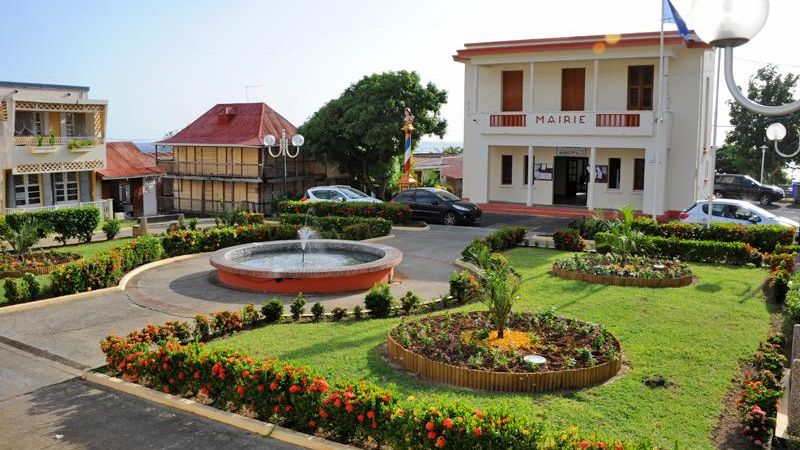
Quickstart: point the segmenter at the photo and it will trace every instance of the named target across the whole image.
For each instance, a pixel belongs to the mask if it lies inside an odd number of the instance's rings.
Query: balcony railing
[[[284,172],[282,160],[274,164],[219,162],[190,161],[158,160],[157,165],[166,171],[167,175],[184,176],[251,178],[283,178]],[[312,174],[316,173],[313,161],[296,161],[289,159],[287,163],[287,177],[294,177]]]
[[[510,113],[506,112],[479,115],[479,125],[483,134],[525,134],[548,135],[594,135],[617,136],[653,136],[653,111],[598,112],[578,111],[559,111],[555,112]]]
[[[103,139],[102,138],[98,140],[95,136],[71,136],[67,137],[57,136],[49,137],[51,136],[14,136],[13,141],[16,146],[42,147],[61,146],[69,145],[70,142],[75,141],[87,140],[94,141],[96,145],[103,144]]]

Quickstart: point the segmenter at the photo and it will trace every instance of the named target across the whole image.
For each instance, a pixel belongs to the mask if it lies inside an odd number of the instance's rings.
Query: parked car
[[[714,196],[721,198],[729,198],[756,201],[765,206],[782,199],[784,196],[784,190],[777,186],[762,184],[747,175],[737,174],[717,174],[715,177]]]
[[[790,226],[796,229],[800,226],[798,222],[784,217],[778,216],[764,209],[743,200],[727,199],[718,199],[713,201],[711,209],[713,217],[712,222],[729,223],[735,223],[745,225],[779,225]],[[702,199],[679,215],[682,222],[704,224],[708,223],[708,201]]]
[[[352,187],[343,185],[334,185],[330,186],[319,186],[308,189],[300,201],[336,201],[359,202],[364,202],[381,203],[382,201],[376,198],[370,196]]]
[[[438,222],[448,225],[454,225],[458,223],[471,224],[480,221],[482,213],[477,205],[463,200],[459,197],[445,190],[436,188],[419,188],[400,192],[391,201],[406,204],[411,208],[414,219],[430,222]]]

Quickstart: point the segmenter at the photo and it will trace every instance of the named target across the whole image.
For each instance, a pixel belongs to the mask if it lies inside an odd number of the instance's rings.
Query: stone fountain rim
[[[210,258],[210,264],[217,269],[231,273],[256,278],[272,279],[279,278],[329,278],[333,276],[350,276],[375,272],[392,268],[400,264],[403,256],[401,251],[393,247],[381,244],[342,240],[322,239],[314,239],[311,245],[317,245],[324,244],[330,248],[355,251],[381,255],[377,260],[360,264],[338,268],[316,269],[312,268],[279,270],[258,269],[241,265],[233,260],[237,257],[257,253],[263,253],[267,251],[253,251],[261,249],[281,250],[295,248],[300,249],[300,240],[289,240],[249,243],[226,248],[216,251]]]

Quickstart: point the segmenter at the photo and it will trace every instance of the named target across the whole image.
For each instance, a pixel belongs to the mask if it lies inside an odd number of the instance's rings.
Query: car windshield
[[[750,182],[755,185],[760,186],[761,186],[761,183],[760,183],[749,176],[744,176],[743,178],[749,182]]]
[[[437,189],[427,191],[437,196],[440,199],[444,201],[453,202],[461,200],[459,197],[447,191],[438,189]]]
[[[341,187],[340,189],[347,197],[352,199],[368,197],[368,195],[356,189],[349,187]]]
[[[772,218],[777,217],[775,214],[769,211],[763,209],[757,206],[748,204],[747,207],[749,209],[754,213],[757,214],[762,217]]]

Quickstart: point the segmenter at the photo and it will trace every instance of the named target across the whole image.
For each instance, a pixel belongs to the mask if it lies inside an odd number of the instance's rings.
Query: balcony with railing
[[[478,114],[477,121],[481,134],[553,135],[574,136],[633,136],[640,137],[653,135],[653,111],[558,111],[556,112],[510,112]]]

